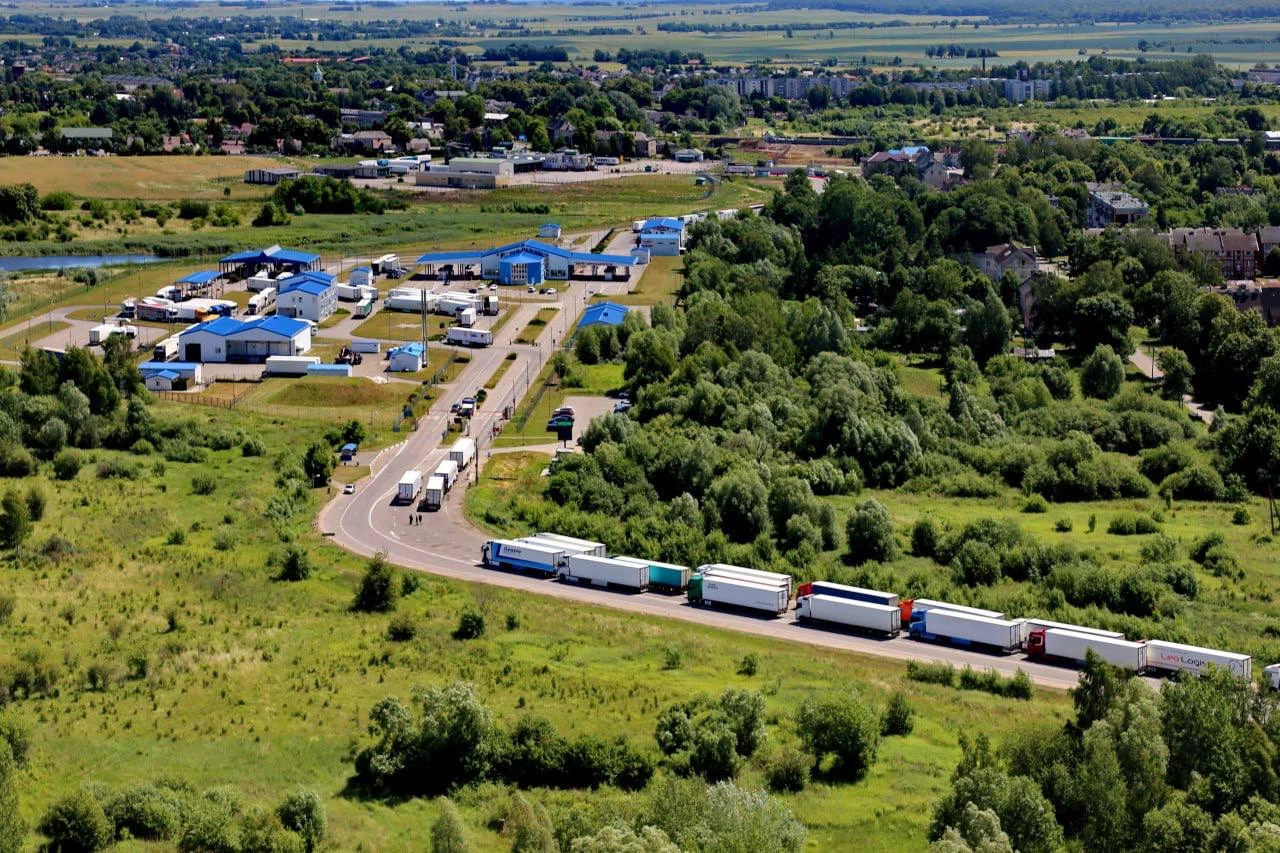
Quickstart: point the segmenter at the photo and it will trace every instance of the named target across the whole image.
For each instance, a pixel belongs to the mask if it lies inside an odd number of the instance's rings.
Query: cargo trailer
[[[436,311],[440,299],[436,294],[417,288],[406,288],[394,288],[389,291],[385,300],[385,306],[388,310],[419,313]]]
[[[570,554],[557,572],[559,580],[600,587],[619,587],[637,591],[647,589],[649,582],[648,566],[641,561],[622,560],[583,554]]]
[[[933,608],[913,618],[909,628],[910,636],[914,639],[931,642],[943,642],[962,647],[973,646],[987,647],[1008,653],[1021,648],[1025,640],[1025,624],[1022,620],[1010,621],[937,608]]]
[[[908,624],[919,615],[933,609],[944,609],[958,613],[965,613],[995,619],[1004,619],[1004,613],[929,599],[903,599],[900,603],[903,622]]]
[[[792,585],[792,577],[788,575],[726,564],[705,564],[697,568],[696,572],[705,576],[714,576],[738,578],[751,582],[768,584],[784,588],[789,600],[791,595]]]
[[[446,343],[475,347],[483,347],[491,345],[493,341],[493,336],[491,330],[470,328],[462,326],[457,326],[446,329]]]
[[[540,545],[522,541],[490,540],[482,545],[482,562],[485,567],[511,569],[536,572],[550,576],[555,574],[558,568],[568,556],[564,551],[549,545]]]
[[[445,491],[451,490],[459,475],[459,467],[456,461],[451,459],[447,459],[440,462],[433,475],[443,477]]]
[[[137,327],[131,325],[102,324],[92,327],[89,331],[89,345],[104,345],[109,337],[115,335],[120,335],[132,338],[137,336]]]
[[[900,609],[894,605],[889,605],[824,594],[800,595],[797,601],[796,613],[798,621],[818,623],[879,633],[896,637],[900,631]]]
[[[562,551],[567,555],[572,554],[582,555],[584,554],[593,555],[593,549],[589,547],[577,546],[553,539],[545,538],[541,536],[534,535],[532,536],[520,537],[514,541],[518,543],[526,543]]]
[[[321,363],[320,358],[315,356],[268,356],[265,361],[265,372],[270,375],[283,376],[305,376],[310,367]]]
[[[445,480],[442,476],[438,475],[429,476],[425,490],[425,501],[427,510],[434,510],[438,509],[442,506],[446,489]]]
[[[476,324],[477,313],[475,307],[467,307],[457,313],[457,320],[461,327],[468,328],[472,327]]]
[[[539,532],[535,534],[537,538],[555,542],[580,550],[580,552],[599,557],[608,557],[606,547],[603,543],[547,532]]]
[[[155,344],[153,351],[153,360],[158,361],[170,361],[176,359],[179,351],[179,341],[178,336],[174,335],[163,339]]]
[[[463,437],[456,440],[449,450],[448,458],[457,462],[460,470],[466,469],[475,456],[476,450],[476,445],[473,438]]]
[[[649,589],[660,589],[678,591],[682,591],[687,588],[692,570],[686,566],[658,562],[629,557],[617,557],[617,559],[644,563],[648,566],[649,574]]]
[[[1271,664],[1264,667],[1264,672],[1271,689],[1276,690],[1280,690],[1280,664]]]
[[[1246,680],[1251,678],[1251,657],[1248,655],[1150,639],[1147,644],[1147,669],[1171,673],[1182,672],[1198,676],[1207,674],[1211,666],[1227,670],[1236,676]]]
[[[1145,644],[1119,639],[1052,628],[1030,631],[1025,646],[1028,657],[1054,659],[1075,664],[1083,664],[1088,652],[1092,651],[1103,660],[1112,665],[1137,673],[1143,672],[1147,665],[1147,648]]]
[[[481,314],[492,316],[499,314],[499,296],[495,293],[488,293],[481,296]]]
[[[816,595],[825,595],[853,600],[899,607],[900,602],[897,594],[873,590],[825,581],[815,581],[810,583],[802,584],[797,591],[797,596]]]
[[[397,503],[410,503],[416,499],[422,486],[422,473],[416,470],[404,472],[397,485]]]
[[[738,578],[722,576],[706,576],[695,574],[691,577],[687,591],[688,600],[694,604],[730,607],[766,613],[778,616],[787,610],[789,599],[787,590],[776,584],[764,584]]]
[[[1025,620],[1028,632],[1038,629],[1057,629],[1066,630],[1081,634],[1100,636],[1116,639],[1125,639],[1122,632],[1111,631],[1034,618],[1029,618]]]
[[[275,287],[270,286],[262,289],[249,299],[245,309],[247,315],[256,315],[265,314],[268,308],[275,304],[277,291]]]

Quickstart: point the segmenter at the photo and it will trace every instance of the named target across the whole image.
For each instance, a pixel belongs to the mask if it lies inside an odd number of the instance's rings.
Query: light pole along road
[[[1061,689],[1073,687],[1079,678],[1077,670],[1029,661],[1020,655],[1000,656],[913,641],[905,637],[879,639],[801,626],[789,616],[765,619],[690,605],[683,596],[618,593],[480,567],[481,544],[491,537],[465,520],[461,506],[467,484],[477,475],[465,471],[439,511],[423,515],[422,525],[408,523],[412,507],[394,503],[399,479],[408,470],[432,471],[448,452],[441,439],[448,425],[450,400],[478,390],[512,351],[518,355],[495,388],[487,390],[486,404],[472,421],[470,434],[479,444],[474,466],[484,465],[503,403],[515,398],[528,369],[533,377],[537,364],[551,356],[551,337],[561,343],[577,318],[567,316],[578,308],[582,282],[568,286],[556,318],[543,329],[536,347],[498,343],[477,352],[457,380],[446,387],[414,431],[404,441],[383,451],[371,464],[371,476],[360,482],[354,495],[337,494],[316,518],[319,530],[350,551],[369,557],[381,551],[390,562],[405,568],[441,576],[559,598],[584,604],[679,620],[776,639],[906,661],[940,661],[1013,675],[1020,668],[1039,686]],[[513,317],[502,331],[506,340],[519,333],[522,317]]]

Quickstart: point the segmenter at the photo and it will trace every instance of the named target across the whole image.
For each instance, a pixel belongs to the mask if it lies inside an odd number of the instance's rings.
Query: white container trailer
[[[373,275],[372,270],[366,267],[358,267],[351,271],[350,281],[353,286],[370,286],[373,282]]]
[[[688,598],[692,603],[726,606],[754,610],[778,616],[788,610],[789,596],[785,588],[775,584],[761,583],[734,577],[693,575],[688,588]]]
[[[130,325],[101,324],[91,328],[89,332],[89,342],[92,346],[105,344],[106,340],[114,335],[123,335],[130,338],[137,337],[137,327]]]
[[[647,588],[649,582],[647,565],[604,557],[583,554],[581,555],[570,555],[559,569],[558,574],[560,580],[601,587],[615,586],[635,590],[642,590]]]
[[[549,576],[555,574],[558,568],[568,556],[563,550],[550,546],[521,541],[499,540],[490,540],[482,545],[482,562],[485,567],[515,569],[539,572]]]
[[[1274,690],[1280,690],[1280,664],[1271,664],[1264,667],[1264,672],[1270,687]]]
[[[417,288],[392,288],[388,293],[385,302],[385,306],[388,310],[420,313],[424,311],[431,312],[438,310],[439,297],[434,293]]]
[[[607,557],[607,548],[603,543],[547,532],[537,532],[536,538],[559,543],[577,549],[583,549],[582,552],[599,557]]]
[[[457,313],[457,319],[460,326],[467,328],[474,326],[476,322],[476,310],[473,306],[463,309]]]
[[[1151,639],[1147,644],[1147,669],[1156,669],[1167,672],[1184,672],[1198,676],[1206,674],[1211,666],[1224,669],[1243,679],[1251,679],[1251,657],[1247,655]]]
[[[246,289],[251,292],[259,292],[268,287],[274,287],[276,282],[270,275],[264,272],[259,272],[246,280]]]
[[[276,300],[276,288],[267,286],[250,298],[246,306],[246,314],[253,315],[264,314],[268,308],[275,304]]]
[[[1033,630],[1027,640],[1026,647],[1029,657],[1048,657],[1079,664],[1084,662],[1089,651],[1093,651],[1100,658],[1110,664],[1137,673],[1144,671],[1147,665],[1147,644],[1059,629]]]
[[[447,316],[457,317],[466,309],[474,310],[476,301],[474,296],[469,294],[448,292],[439,296],[436,304],[431,310]]]
[[[1029,618],[1025,620],[1028,632],[1039,629],[1058,629],[1071,631],[1077,633],[1119,639],[1124,639],[1123,632],[1110,631],[1035,618]]]
[[[892,636],[899,635],[901,624],[901,612],[899,607],[827,595],[817,594],[800,597],[798,601],[796,614],[798,620],[828,624],[882,633]]]
[[[153,352],[153,360],[160,361],[169,361],[177,358],[179,350],[179,341],[177,335],[166,338],[155,344]]]
[[[483,347],[491,345],[493,341],[493,336],[490,330],[484,329],[466,328],[461,326],[449,327],[446,331],[446,343],[475,347]]]
[[[397,502],[408,503],[416,499],[421,489],[423,480],[421,472],[416,470],[404,472],[397,485]]]
[[[433,475],[428,478],[425,490],[425,502],[428,510],[433,510],[438,509],[442,506],[446,490],[445,479],[438,475]]]
[[[378,354],[381,350],[381,342],[377,340],[359,339],[354,339],[351,344],[351,349],[355,352],[365,354]]]
[[[442,478],[444,482],[444,489],[447,491],[452,488],[458,477],[459,469],[457,462],[451,459],[446,459],[439,463],[434,474]]]
[[[532,536],[521,537],[513,541],[561,551],[568,555],[572,554],[579,555],[590,555],[592,551],[590,547],[576,546],[552,539],[536,535]]]
[[[708,576],[733,577],[752,582],[770,584],[784,589],[789,600],[791,594],[792,584],[792,577],[788,575],[726,564],[705,564],[697,568],[697,573]]]
[[[636,563],[644,563],[648,568],[650,588],[656,587],[670,590],[681,591],[687,588],[692,573],[690,567],[630,557],[618,556],[613,559]]]
[[[927,612],[933,609],[943,609],[957,613],[963,613],[995,619],[1003,619],[1004,613],[928,599],[915,599],[911,601],[912,609],[912,619],[918,614]]]
[[[350,284],[336,284],[334,287],[336,298],[341,301],[360,301],[363,297],[362,289],[358,286]]]
[[[321,363],[320,358],[315,356],[268,356],[265,361],[265,372],[270,375],[285,376],[305,376],[310,367]]]
[[[937,640],[949,642],[956,645],[981,645],[1009,652],[1021,648],[1025,640],[1025,623],[1021,620],[1011,621],[934,608],[918,619],[913,618],[910,629],[911,637],[930,641]]]
[[[474,439],[467,437],[463,437],[456,440],[450,449],[449,454],[449,458],[457,462],[460,469],[466,469],[475,456],[476,450],[476,445]]]

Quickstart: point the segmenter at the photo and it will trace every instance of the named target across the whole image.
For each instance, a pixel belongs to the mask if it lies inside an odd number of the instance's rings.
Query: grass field
[[[421,315],[417,313],[392,311],[384,308],[354,328],[354,337],[404,342],[420,341],[422,337],[421,324]],[[446,329],[455,324],[451,319],[440,315],[428,315],[428,340],[442,340]]]
[[[560,309],[553,307],[546,307],[538,310],[533,318],[527,323],[525,327],[515,338],[514,342],[520,344],[531,344],[535,342],[546,326]]]
[[[490,377],[484,384],[484,388],[491,390],[495,388],[502,378],[509,370],[516,357],[514,353],[509,353],[507,357],[503,360]]]
[[[618,296],[596,297],[596,301],[610,301],[626,305],[650,306],[663,302],[670,303],[681,285],[683,267],[681,258],[677,256],[658,256],[650,259],[635,288],[626,294]]]
[[[33,183],[41,193],[64,191],[83,197],[138,200],[175,201],[191,198],[217,200],[225,198],[224,189],[231,188],[231,199],[261,198],[270,193],[270,188],[245,184],[242,177],[247,170],[258,168],[279,168],[283,162],[276,158],[181,155],[161,156],[63,157],[0,157],[0,184]]]
[[[623,386],[623,365],[613,363],[577,366],[583,377],[583,384],[568,388],[560,384],[552,384],[551,363],[549,359],[530,385],[530,390],[518,406],[513,418],[505,424],[494,442],[494,447],[512,447],[547,444],[557,441],[556,434],[545,429],[545,425],[552,412],[562,405],[566,396],[603,396]]]
[[[61,321],[34,323],[29,330],[26,326],[12,332],[0,339],[0,360],[15,361],[19,359],[23,348],[28,345],[33,344],[38,340],[69,328],[71,324]]]

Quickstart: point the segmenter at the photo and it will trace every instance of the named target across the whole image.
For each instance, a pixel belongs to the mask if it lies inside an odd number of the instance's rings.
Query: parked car
[[[530,293],[536,293],[537,291],[536,287],[533,285],[529,285],[527,288],[527,292]]]
[[[546,289],[545,293],[548,295],[553,295],[557,294],[557,289],[553,287]]]
[[[499,286],[495,283],[491,283],[488,288],[491,291],[497,291]]]
[[[565,405],[558,408],[553,412],[552,417],[566,416],[572,420],[576,415],[576,411],[574,407]]]
[[[624,400],[620,400],[615,405],[613,409],[614,413],[626,413],[633,405],[629,402]]]
[[[350,494],[354,494],[355,490],[355,485],[352,483],[347,483],[343,489],[343,493],[348,495]]]

